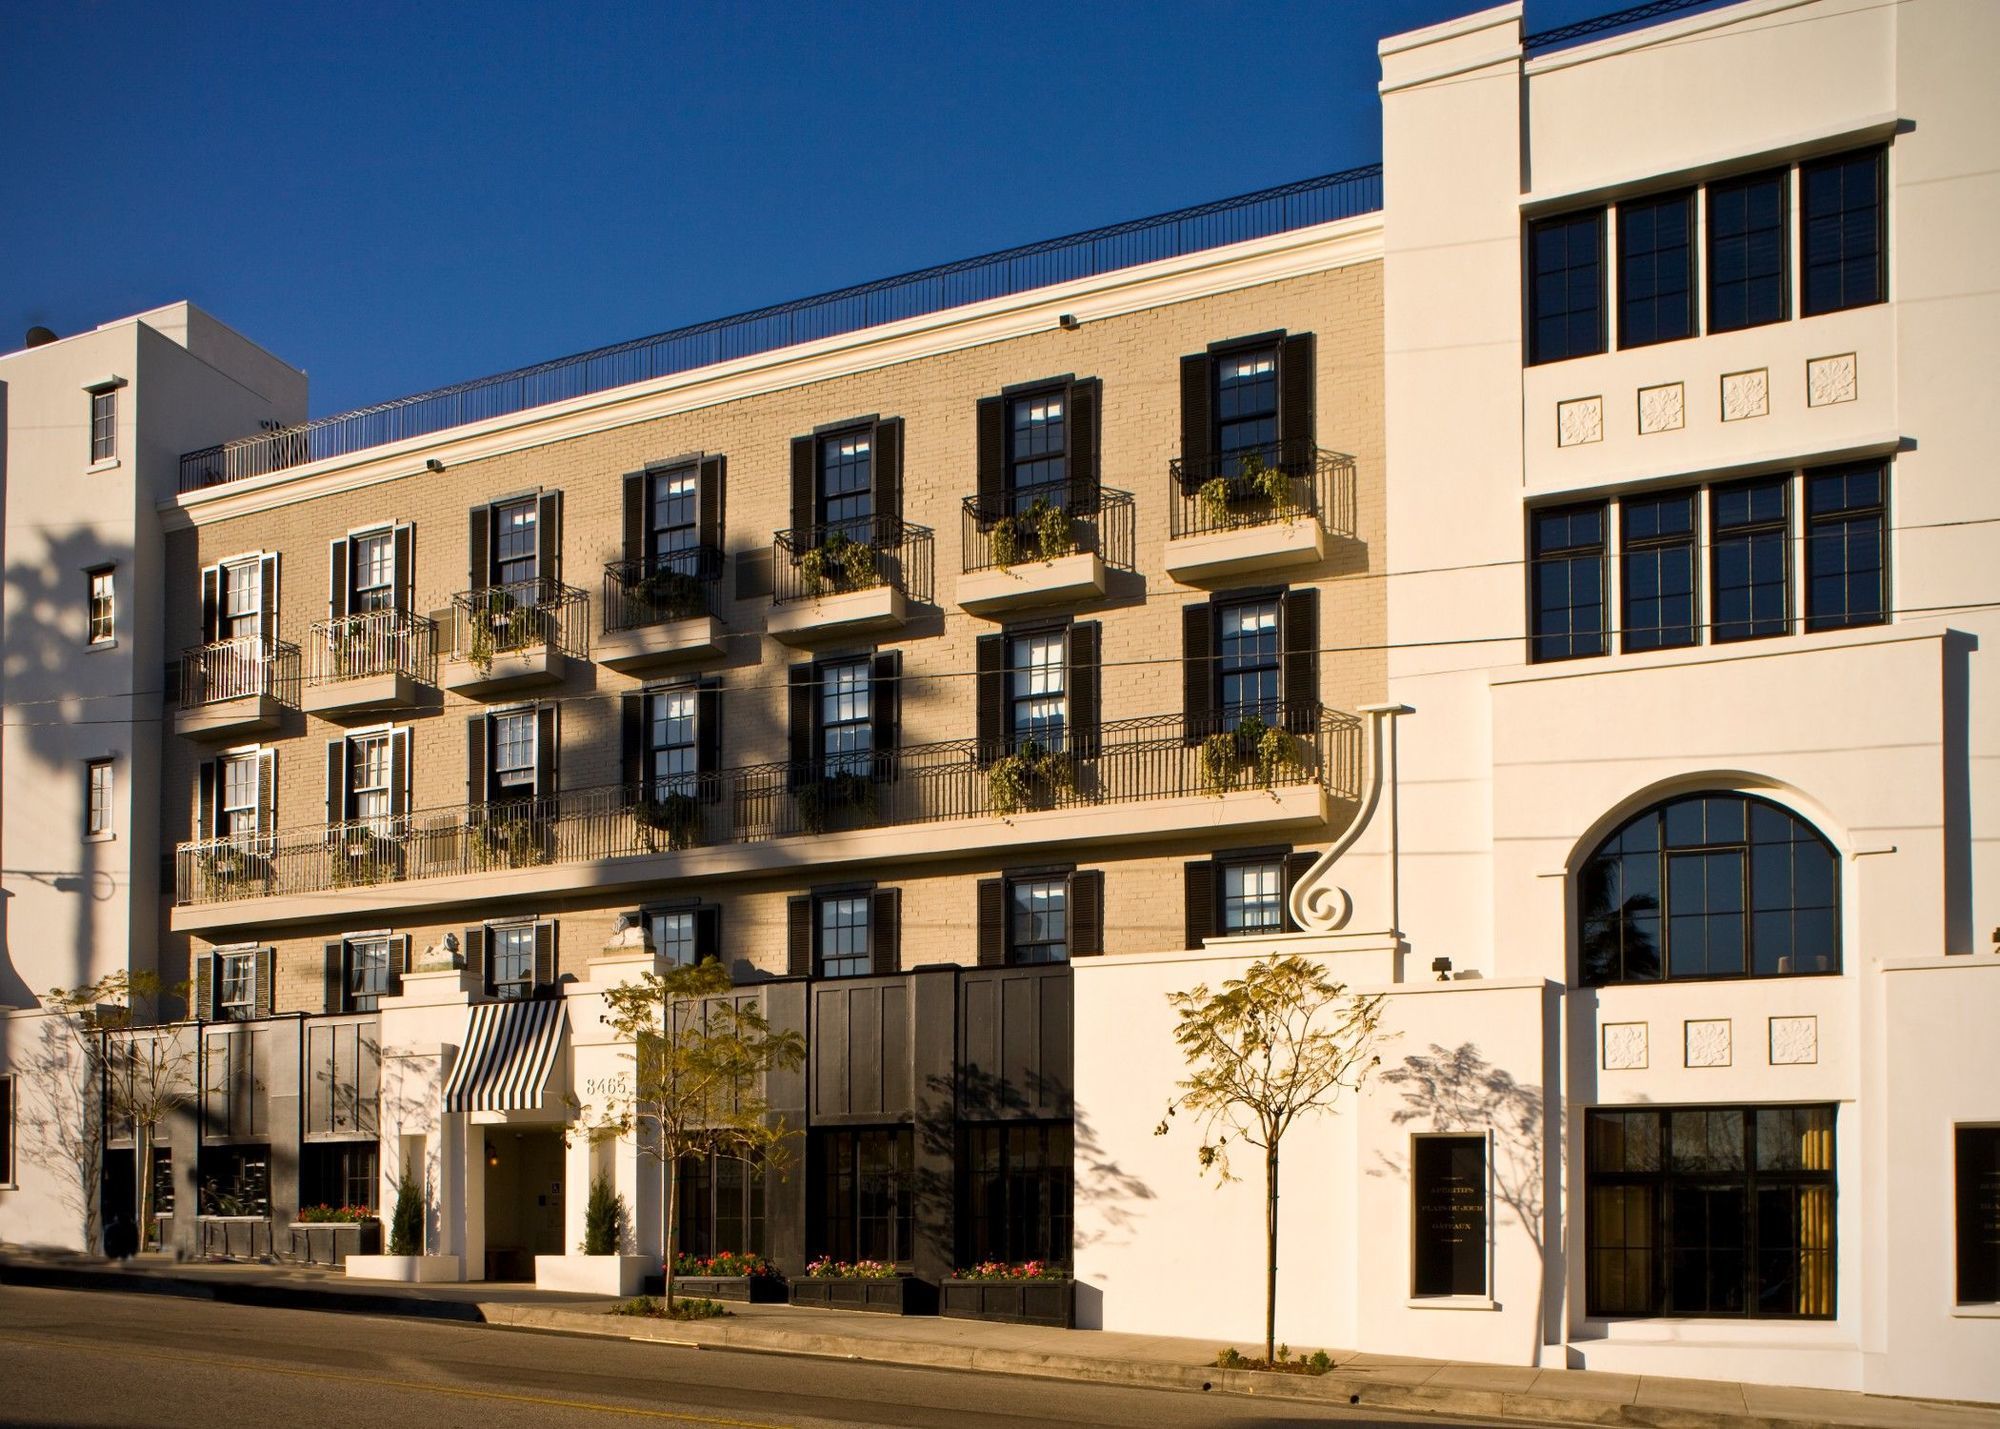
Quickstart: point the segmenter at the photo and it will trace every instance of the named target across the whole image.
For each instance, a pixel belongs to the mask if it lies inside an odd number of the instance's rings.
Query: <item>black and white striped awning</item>
[[[564,1004],[560,999],[484,1003],[470,1008],[465,1040],[444,1089],[444,1109],[448,1112],[498,1112],[540,1110],[555,1060],[564,1026]]]

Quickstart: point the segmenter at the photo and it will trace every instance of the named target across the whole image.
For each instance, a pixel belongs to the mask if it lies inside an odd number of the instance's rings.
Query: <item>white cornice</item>
[[[450,465],[525,450],[728,402],[1056,329],[1063,314],[1090,322],[1381,259],[1384,247],[1380,211],[921,316],[540,407],[164,500],[159,504],[165,529],[185,529],[423,474],[427,459]]]

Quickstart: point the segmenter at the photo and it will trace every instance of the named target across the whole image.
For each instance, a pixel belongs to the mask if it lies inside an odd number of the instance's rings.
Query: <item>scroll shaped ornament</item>
[[[1353,820],[1328,850],[1321,854],[1293,886],[1288,904],[1295,926],[1306,933],[1334,933],[1343,929],[1353,914],[1353,899],[1349,892],[1331,879],[1334,864],[1356,843],[1369,826],[1382,798],[1385,778],[1385,748],[1388,722],[1406,708],[1392,705],[1367,709],[1368,733],[1363,752],[1363,801]]]

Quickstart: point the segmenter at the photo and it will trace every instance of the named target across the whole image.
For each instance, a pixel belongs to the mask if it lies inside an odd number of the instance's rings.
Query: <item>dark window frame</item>
[[[812,976],[816,978],[841,979],[871,976],[875,967],[877,930],[875,917],[873,884],[814,889],[811,895],[812,930]],[[826,934],[826,908],[837,901],[858,903],[862,912],[863,945],[861,951],[841,954],[838,960],[843,963],[858,961],[862,965],[856,970],[827,972]]]
[[[1411,1138],[1411,1299],[1433,1300],[1491,1296],[1492,1289],[1491,1237],[1493,1221],[1492,1139],[1486,1131],[1415,1132]],[[1476,1146],[1479,1156],[1477,1243],[1480,1273],[1478,1286],[1467,1289],[1453,1284],[1440,1288],[1426,1279],[1428,1273],[1443,1269],[1449,1278],[1459,1269],[1447,1259],[1441,1266],[1435,1258],[1437,1251],[1426,1252],[1426,1232],[1437,1228],[1426,1220],[1425,1153],[1455,1146]],[[1456,1223],[1447,1229],[1458,1230]]]
[[[1698,276],[1702,221],[1696,189],[1686,188],[1626,198],[1616,205],[1618,258],[1617,276],[1618,348],[1624,350],[1693,338],[1701,333]],[[1657,271],[1652,294],[1641,296],[1630,287],[1635,257],[1650,256],[1658,261],[1663,254],[1672,254],[1675,245],[1662,245],[1657,239],[1657,220],[1654,242],[1646,254],[1636,254],[1628,249],[1628,215],[1661,210],[1675,204],[1684,206],[1685,230],[1682,249],[1684,328],[1677,331],[1658,331],[1658,309],[1665,300]],[[1654,334],[1647,336],[1633,336],[1637,323],[1634,305],[1644,302],[1653,305]]]
[[[1713,484],[1708,487],[1709,634],[1712,645],[1779,637],[1792,634],[1796,623],[1792,537],[1794,497],[1792,471]],[[1775,535],[1782,567],[1777,585],[1783,595],[1783,611],[1778,617],[1757,617],[1752,606],[1741,620],[1724,620],[1722,551],[1727,544],[1742,542],[1751,569],[1745,584],[1729,589],[1753,592],[1772,583],[1756,579],[1754,566],[1759,543],[1768,543]],[[1760,488],[1776,488],[1781,494],[1781,508],[1777,517],[1747,517],[1724,526],[1721,514],[1722,503],[1733,495],[1751,493]]]
[[[271,1146],[268,1142],[206,1144],[199,1148],[197,1163],[199,1214],[206,1216],[223,1214],[212,1208],[222,1187],[211,1171],[228,1162],[234,1173],[228,1193],[233,1196],[248,1190],[253,1208],[248,1215],[268,1219],[271,1214]]]
[[[724,1253],[764,1257],[769,1220],[765,1165],[756,1158],[736,1157],[712,1151],[704,1155],[682,1157],[678,1173],[676,1247],[679,1254],[702,1259]],[[741,1180],[732,1186],[724,1184],[723,1166],[727,1162],[741,1167]],[[734,1192],[740,1203],[726,1216],[724,1202]],[[725,1238],[723,1226],[734,1225],[739,1233]]]
[[[398,943],[391,933],[346,936],[342,938],[341,963],[342,1010],[348,1012],[378,1011],[380,997],[389,995],[394,983],[394,962]],[[365,981],[356,955],[362,948],[380,945],[381,963]]]
[[[540,580],[552,573],[542,570],[540,563],[542,503],[538,494],[528,494],[492,502],[488,508],[491,533],[488,560],[488,580],[494,588],[515,589]],[[519,539],[522,532],[526,532],[527,554],[510,556],[504,554],[510,534]],[[509,528],[504,519],[508,512],[526,510],[529,520]],[[509,574],[509,566],[518,567],[524,564],[533,566],[530,574]]]
[[[115,808],[115,760],[109,756],[85,760],[85,810],[84,833],[86,839],[105,839],[114,834]],[[100,773],[103,777],[101,791],[99,785]]]
[[[1801,597],[1804,630],[1809,633],[1886,624],[1890,620],[1889,517],[1889,465],[1881,460],[1842,466],[1808,469],[1802,475],[1803,576]],[[1821,613],[1816,593],[1817,567],[1826,533],[1842,527],[1844,535],[1872,524],[1876,556],[1874,604],[1871,612],[1847,605],[1838,615]],[[1822,512],[1815,512],[1816,484],[1841,479],[1845,485],[1858,477],[1872,476],[1876,484],[1875,500],[1846,503]],[[1850,581],[1852,546],[1843,541],[1842,584]]]
[[[118,456],[118,384],[90,389],[90,461],[92,465],[116,460]]]
[[[1598,205],[1529,220],[1523,248],[1525,319],[1529,367],[1604,353],[1609,346],[1606,285],[1606,242],[1609,225],[1607,206]],[[1549,351],[1542,337],[1538,311],[1545,276],[1551,281],[1559,275],[1567,288],[1573,286],[1572,274],[1588,268],[1595,268],[1595,333],[1586,346],[1571,347],[1568,327],[1585,309],[1566,306],[1551,315],[1565,324],[1565,340],[1559,351]],[[1588,218],[1595,223],[1595,255],[1585,263],[1566,259],[1562,266],[1545,274],[1537,266],[1537,241],[1541,234],[1559,225],[1573,226]]]
[[[16,1135],[18,1090],[16,1075],[12,1073],[0,1073],[0,1186],[9,1187],[17,1185],[16,1156]]]
[[[841,1261],[872,1259],[893,1265],[911,1265],[916,1253],[915,1216],[916,1183],[914,1126],[812,1128],[808,1133],[808,1258],[829,1257]],[[878,1226],[887,1236],[879,1249],[869,1235]],[[851,1148],[843,1166],[832,1165],[841,1147]],[[875,1164],[864,1170],[863,1150],[877,1153]],[[885,1173],[879,1153],[885,1148],[890,1153]],[[868,1203],[871,1198],[879,1203],[872,1211]]]
[[[696,798],[701,792],[701,762],[703,701],[701,685],[690,679],[643,690],[642,761],[642,781],[649,797],[657,800],[676,795]],[[685,719],[686,741],[658,738],[663,722],[660,712],[666,701],[685,698],[693,707]],[[684,751],[686,768],[677,772],[661,774],[660,757]],[[675,716],[669,714],[664,721],[669,737],[673,732]]]
[[[1283,441],[1283,359],[1287,333],[1282,330],[1212,345],[1209,350],[1210,449],[1217,460],[1216,474],[1233,479],[1239,472],[1243,456],[1251,452],[1263,453],[1267,465],[1276,465]],[[1269,354],[1269,375],[1259,374],[1254,385],[1270,388],[1269,408],[1260,407],[1224,417],[1224,394],[1241,388],[1225,388],[1223,368],[1227,362]],[[1270,438],[1225,445],[1224,427],[1245,425],[1252,422],[1269,424]]]
[[[1065,380],[1006,390],[1002,393],[1005,455],[1002,477],[1007,509],[1018,515],[1027,509],[1038,496],[1057,506],[1067,499],[1062,490],[1070,480],[1071,381]],[[1061,403],[1061,414],[1056,423],[1023,428],[1015,415],[1020,406],[1053,400]],[[1060,442],[1052,449],[1022,451],[1020,442],[1024,430],[1046,436],[1049,425],[1060,426]],[[1052,465],[1059,466],[1059,475],[1036,474],[1039,469]]]
[[[813,437],[813,521],[822,534],[838,531],[848,534],[850,540],[872,542],[875,519],[883,514],[875,510],[876,463],[879,458],[875,437],[879,423],[868,420],[814,432]],[[828,455],[839,443],[864,437],[869,445],[865,462],[846,461],[837,464],[846,471],[861,470],[859,485],[837,492],[830,491]],[[866,514],[834,516],[835,504],[840,501],[866,502]]]
[[[1070,1265],[1074,1244],[1074,1130],[1069,1120],[1028,1120],[1008,1122],[970,1122],[960,1124],[958,1169],[959,1263],[966,1266],[989,1260],[1013,1263],[1036,1260],[1059,1266]]]
[[[116,563],[107,563],[86,569],[86,639],[89,646],[106,646],[115,644],[117,619]],[[104,583],[101,598],[99,588],[100,580]]]
[[[1603,656],[1610,652],[1609,613],[1609,501],[1601,500],[1528,508],[1527,543],[1530,559],[1528,594],[1528,643],[1530,662],[1536,664]],[[1567,603],[1560,607],[1569,616],[1566,628],[1560,633],[1544,632],[1540,627],[1544,573],[1559,567],[1572,579]],[[1542,521],[1558,517],[1571,521],[1590,512],[1597,516],[1597,537],[1594,543],[1571,543],[1542,548]],[[1593,563],[1597,573],[1595,603],[1598,617],[1594,631],[1578,626],[1575,613],[1582,608],[1575,599],[1573,573],[1582,563]],[[1577,648],[1593,641],[1595,648]]]
[[[1977,1234],[2000,1203],[2000,1122],[1970,1122],[1953,1124],[1954,1303],[1961,1306],[2000,1304],[2000,1247],[1989,1237],[1982,1245]],[[1984,1156],[1970,1161],[1967,1155],[1968,1142],[1985,1141]]]
[[[1071,622],[1066,620],[1006,627],[1002,632],[1002,737],[1008,752],[1020,749],[1031,740],[1044,751],[1060,751],[1070,746],[1071,671],[1069,641]],[[1038,666],[1020,663],[1017,647],[1023,643],[1049,639],[1058,642],[1060,658],[1054,666],[1061,685],[1054,698],[1060,701],[1057,733],[1050,738],[1046,722],[1038,726],[1031,721],[1025,738],[1022,733],[1021,707],[1051,698],[1047,691],[1022,693],[1020,686]]]
[[[1071,961],[1070,947],[1073,940],[1071,895],[1071,869],[1013,872],[1005,877],[1005,942],[1007,963],[1011,966],[1034,966],[1063,965]],[[1024,911],[1017,902],[1017,893],[1028,888],[1053,886],[1059,890],[1060,908],[1054,912],[1061,920],[1062,936],[1058,938],[1025,939],[1021,936]],[[1025,956],[1032,950],[1048,951],[1060,947],[1060,956]],[[1031,929],[1037,916],[1031,906],[1024,913]]]
[[[537,961],[539,920],[502,920],[484,924],[485,957],[482,972],[483,991],[487,999],[497,1001],[527,1001],[535,999],[539,992]],[[519,933],[526,934],[526,958],[523,974],[503,980],[498,976],[501,937]]]
[[[1286,727],[1285,684],[1286,631],[1285,620],[1286,588],[1221,592],[1210,602],[1210,620],[1213,654],[1212,693],[1219,730],[1235,730],[1248,715],[1255,715],[1271,728]],[[1269,605],[1275,616],[1270,629],[1271,650],[1267,661],[1260,650],[1254,663],[1232,667],[1225,651],[1225,620],[1230,612]],[[1273,691],[1268,701],[1260,696],[1254,703],[1232,702],[1226,698],[1232,676],[1240,681],[1246,674],[1269,679]]]
[[[1212,862],[1214,921],[1218,937],[1265,936],[1286,931],[1288,889],[1285,868],[1286,850],[1278,849],[1237,851],[1217,854]],[[1268,923],[1231,927],[1229,920],[1230,900],[1228,886],[1230,872],[1253,869],[1274,871],[1276,882],[1275,919]],[[1261,893],[1256,900],[1260,906],[1263,900]],[[1238,900],[1246,906],[1248,900]]]
[[[1874,145],[1810,159],[1798,164],[1799,311],[1804,318],[1884,303],[1889,299],[1888,236],[1888,145]],[[1843,234],[1839,246],[1845,246],[1845,226],[1853,214],[1874,210],[1873,248],[1872,295],[1853,299],[1846,295],[1846,266],[1859,260],[1839,255],[1830,261],[1841,268],[1842,293],[1832,301],[1814,301],[1814,222],[1811,184],[1816,177],[1864,159],[1873,161],[1873,191],[1870,203],[1861,207],[1844,202],[1838,212]]]
[[[1702,632],[1701,589],[1700,513],[1701,487],[1688,487],[1656,492],[1631,493],[1618,499],[1619,535],[1620,650],[1624,653],[1698,646]],[[1660,593],[1658,580],[1653,595],[1635,597],[1633,589],[1634,554],[1657,561],[1656,572],[1663,572],[1667,553],[1684,550],[1687,564],[1689,613],[1686,625],[1669,627],[1659,623],[1644,628],[1658,638],[1634,640],[1633,607],[1637,599],[1663,604],[1669,597]],[[1633,535],[1634,506],[1645,504],[1661,505],[1678,500],[1687,503],[1687,531]],[[1686,639],[1667,639],[1665,632],[1679,633],[1684,630]]]
[[[308,1142],[301,1149],[301,1205],[359,1206],[372,1210],[376,1208],[380,1193],[378,1143],[374,1140],[329,1140]],[[338,1194],[328,1194],[338,1186]]]
[[[1791,277],[1792,169],[1790,165],[1716,179],[1705,186],[1702,239],[1707,261],[1705,331],[1711,334],[1736,331],[1788,321],[1792,315]],[[1717,192],[1744,191],[1747,206],[1750,191],[1762,184],[1776,184],[1778,201],[1774,240],[1777,272],[1773,274],[1751,273],[1752,250],[1759,236],[1773,233],[1769,225],[1756,225],[1746,216],[1742,230],[1717,237],[1715,219]],[[1719,288],[1740,286],[1745,293],[1742,321],[1717,322]],[[1767,317],[1750,317],[1751,297],[1760,282],[1776,284],[1776,311]],[[1720,276],[1726,271],[1734,273],[1737,261],[1718,258],[1717,243],[1743,243],[1742,278]]]

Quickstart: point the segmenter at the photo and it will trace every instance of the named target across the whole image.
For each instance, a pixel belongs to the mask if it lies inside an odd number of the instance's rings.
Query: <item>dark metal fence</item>
[[[604,628],[607,632],[627,630],[717,613],[717,590],[723,570],[723,553],[713,547],[699,546],[645,559],[607,563],[603,582]]]
[[[1353,458],[1303,442],[1278,443],[1258,462],[1247,463],[1238,455],[1190,460],[1176,457],[1170,464],[1170,538],[1179,538],[1311,518],[1320,521],[1330,533],[1351,537],[1355,531],[1355,472]]]
[[[1133,569],[1135,538],[1135,506],[1131,492],[1063,481],[1022,487],[1007,492],[964,497],[962,519],[963,571],[996,569],[1078,553],[1095,553],[1113,568]]]
[[[452,604],[452,659],[457,660],[488,661],[495,655],[517,653],[548,646],[566,655],[582,658],[588,651],[588,593],[548,577],[493,586],[455,595]]]
[[[192,707],[246,696],[269,695],[286,704],[298,704],[300,679],[300,652],[298,646],[269,637],[238,637],[187,649],[180,659],[177,699],[182,707]]]
[[[931,529],[890,517],[877,517],[777,532],[773,542],[774,604],[887,586],[916,601],[929,604],[934,594],[934,534]]]
[[[306,685],[321,686],[359,678],[402,673],[429,684],[436,681],[436,625],[429,617],[384,609],[313,623],[307,649]]]
[[[1652,21],[1699,8],[1717,8],[1733,0],[1652,0],[1645,3],[1548,30],[1525,35],[1522,42],[1523,51],[1531,56],[1621,30],[1640,27]]]
[[[1373,164],[1153,216],[1021,246],[688,326],[187,453],[180,459],[179,490],[195,491],[669,375],[865,328],[1379,210],[1382,204],[1381,165]]]

